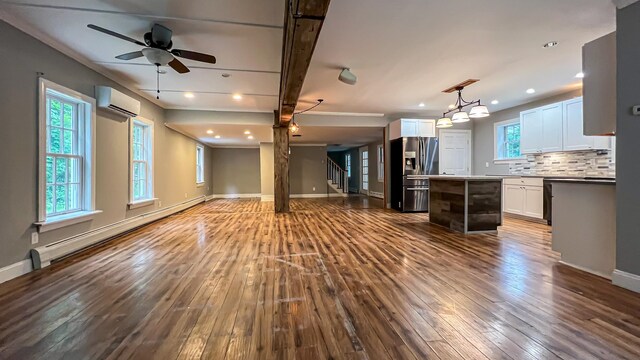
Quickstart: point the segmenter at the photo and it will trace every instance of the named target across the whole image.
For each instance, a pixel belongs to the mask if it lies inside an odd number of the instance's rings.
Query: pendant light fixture
[[[436,127],[443,128],[451,127],[453,123],[461,123],[470,121],[471,118],[482,118],[490,116],[490,112],[486,106],[481,104],[481,100],[471,101],[463,100],[462,93],[464,86],[458,86],[454,88],[458,93],[458,98],[454,106],[444,113],[442,118],[438,120]],[[473,106],[468,113],[462,109],[469,106]],[[449,119],[448,115],[452,113],[454,114]]]
[[[295,121],[295,115],[301,114],[309,111],[321,105],[324,100],[322,99],[318,99],[316,104],[304,110],[297,112],[293,114],[289,128],[290,133],[294,135],[294,136],[299,132],[300,128],[300,127]]]

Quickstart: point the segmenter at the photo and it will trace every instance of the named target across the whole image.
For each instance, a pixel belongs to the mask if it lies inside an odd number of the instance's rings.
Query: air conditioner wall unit
[[[128,118],[138,116],[140,112],[140,101],[137,100],[110,87],[104,86],[96,86],[96,94],[98,107],[106,109],[123,117],[123,121],[126,121]]]

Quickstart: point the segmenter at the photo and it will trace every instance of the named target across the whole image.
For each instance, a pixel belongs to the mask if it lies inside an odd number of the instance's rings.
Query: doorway
[[[440,130],[439,134],[440,144],[440,173],[444,175],[471,175],[471,130]]]
[[[368,195],[369,191],[369,154],[368,147],[361,147],[360,150],[361,179],[360,184],[360,193]]]

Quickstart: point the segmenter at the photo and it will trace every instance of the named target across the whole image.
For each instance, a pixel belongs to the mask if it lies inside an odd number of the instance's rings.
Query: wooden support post
[[[275,120],[276,124],[273,128],[274,162],[274,193],[275,213],[284,213],[289,212],[289,131],[288,127],[281,127],[279,124],[280,118],[277,112],[275,112]]]

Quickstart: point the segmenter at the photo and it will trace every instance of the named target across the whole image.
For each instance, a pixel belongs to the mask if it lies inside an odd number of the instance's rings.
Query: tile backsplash
[[[564,152],[527,155],[525,159],[513,161],[509,165],[509,173],[515,175],[543,175],[564,176],[607,177],[615,177],[615,162],[612,151],[602,150],[597,151],[592,150],[588,151]]]

